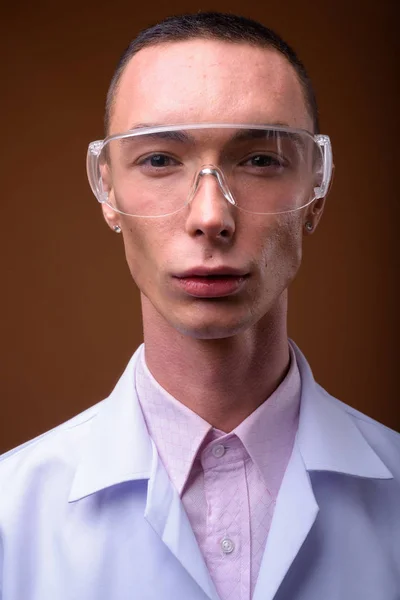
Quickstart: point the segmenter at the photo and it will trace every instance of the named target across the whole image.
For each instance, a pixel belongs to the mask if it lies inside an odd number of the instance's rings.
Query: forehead
[[[295,71],[286,58],[275,50],[255,47],[243,44],[198,39],[182,42],[167,43],[146,48],[140,51],[131,59],[121,77],[115,96],[111,120],[110,133],[122,132],[140,123],[163,124],[218,122],[265,124],[280,123],[299,128],[312,129],[312,122],[305,105],[303,91]]]

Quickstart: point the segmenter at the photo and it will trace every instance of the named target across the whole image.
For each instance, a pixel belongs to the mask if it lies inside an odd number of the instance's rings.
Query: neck
[[[263,403],[279,385],[284,378],[289,367],[289,354],[286,323],[287,303],[287,296],[285,293],[268,314],[260,321],[244,332],[224,339],[197,339],[183,335],[167,324],[144,297],[142,300],[146,364],[158,383],[175,398],[200,416],[215,428],[225,432],[230,432]]]

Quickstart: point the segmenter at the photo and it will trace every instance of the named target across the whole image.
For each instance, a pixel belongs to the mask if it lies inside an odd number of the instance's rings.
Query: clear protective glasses
[[[305,130],[285,127],[242,124],[206,123],[149,127],[140,127],[93,142],[89,145],[87,157],[87,170],[90,186],[98,201],[125,215],[136,217],[161,217],[171,215],[181,210],[191,202],[202,185],[211,179],[217,186],[227,202],[241,210],[255,214],[277,214],[295,211],[305,207],[316,199],[324,197],[328,191],[332,173],[332,151],[329,137],[325,135],[314,135]]]

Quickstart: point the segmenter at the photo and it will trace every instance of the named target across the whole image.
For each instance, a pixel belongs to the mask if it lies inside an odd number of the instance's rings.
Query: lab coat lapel
[[[149,482],[145,518],[160,537],[163,542],[200,587],[211,600],[219,600],[216,590],[212,581],[180,498],[172,484],[153,444],[153,460],[152,471]]]
[[[304,465],[297,443],[295,443],[292,454],[281,485],[266,545],[255,590],[253,600],[272,600],[289,568],[306,538],[316,518],[319,509],[313,493],[309,477]]]

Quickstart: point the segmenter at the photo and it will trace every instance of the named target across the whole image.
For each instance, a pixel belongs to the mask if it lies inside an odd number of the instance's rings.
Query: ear
[[[315,200],[308,206],[306,211],[304,214],[304,222],[303,222],[305,234],[309,235],[313,233],[317,227],[322,216],[323,211],[325,206],[326,196],[323,198],[319,198]]]
[[[116,211],[108,204],[103,202],[102,207],[103,216],[108,226],[114,231],[116,226],[120,226],[120,220],[121,214]]]
[[[325,205],[326,200],[332,186],[334,170],[335,168],[333,164],[331,178],[329,184],[328,190],[323,198],[319,198],[313,201],[307,208],[307,210],[304,214],[304,232],[309,235],[313,233],[317,227],[322,216]],[[311,226],[306,226],[306,224],[311,224]]]
[[[102,208],[103,216],[106,222],[110,228],[114,231],[116,226],[119,225],[120,214],[112,208],[114,201],[114,194],[113,190],[111,174],[109,166],[106,161],[100,168],[102,187],[104,195],[104,201],[102,204]]]

